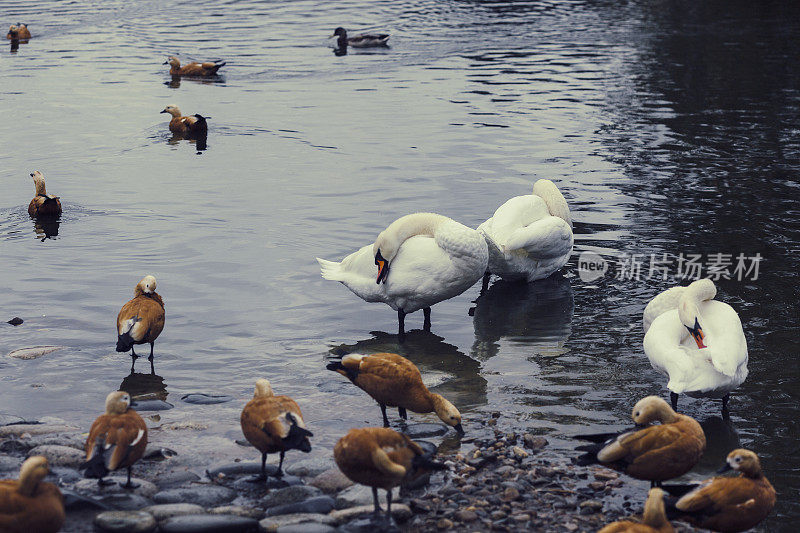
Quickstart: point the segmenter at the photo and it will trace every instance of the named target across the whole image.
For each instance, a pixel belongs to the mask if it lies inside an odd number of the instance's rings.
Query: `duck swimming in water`
[[[345,48],[349,46],[356,48],[362,48],[386,46],[389,39],[389,34],[373,34],[363,33],[352,37],[348,37],[347,32],[343,27],[338,27],[329,38],[338,37],[337,44],[339,49]]]

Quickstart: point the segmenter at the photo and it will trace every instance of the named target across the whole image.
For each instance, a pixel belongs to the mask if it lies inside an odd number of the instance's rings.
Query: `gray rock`
[[[142,511],[147,512],[154,516],[157,522],[161,522],[170,518],[178,516],[204,514],[205,510],[199,505],[187,503],[176,503],[174,504],[163,504],[155,505],[143,508]]]
[[[134,494],[142,496],[146,498],[151,498],[158,492],[158,488],[152,483],[148,481],[134,477],[130,480],[139,486],[134,489],[123,488],[121,485],[127,483],[127,476],[114,476],[112,477],[106,477],[104,480],[113,481],[113,484],[105,485],[99,485],[96,479],[82,479],[75,484],[74,489],[81,494],[93,496],[103,496],[111,494]]]
[[[114,509],[130,511],[137,510],[152,505],[152,501],[140,495],[123,493],[114,493],[106,495],[94,497],[102,504],[108,506]]]
[[[24,348],[15,350],[9,353],[8,357],[26,360],[35,359],[62,349],[66,346],[35,346],[37,347]]]
[[[349,508],[358,506],[373,505],[373,496],[372,489],[364,485],[355,485],[337,494],[336,500],[336,509],[342,509]],[[379,489],[379,503],[383,506],[386,502],[386,491]]]
[[[130,405],[131,408],[138,412],[153,411],[161,411],[173,409],[175,405],[160,399],[141,399],[132,401]]]
[[[68,433],[50,434],[40,435],[36,435],[22,441],[30,444],[30,449],[41,445],[58,445],[71,447],[82,451],[83,452],[85,448],[86,437],[76,432],[72,432]]]
[[[227,505],[209,509],[208,514],[224,514],[241,516],[251,518],[260,519],[264,517],[264,511],[259,508],[248,507],[235,505]]]
[[[77,483],[79,481],[83,478],[82,474],[76,469],[65,467],[50,467],[50,474],[51,478],[57,479],[60,485]]]
[[[153,516],[148,513],[140,511],[107,511],[97,515],[94,520],[94,524],[97,529],[103,532],[112,533],[149,533],[156,530],[156,521]]]
[[[231,489],[225,487],[205,485],[198,485],[190,487],[178,488],[165,490],[157,493],[153,496],[153,500],[159,504],[172,503],[194,503],[206,507],[218,506],[218,505],[232,501],[236,496],[236,492]]]
[[[375,507],[371,505],[365,505],[353,507],[347,509],[332,511],[328,516],[333,522],[336,525],[347,523],[359,516],[372,513]],[[397,504],[393,503],[392,508],[392,517],[399,522],[403,522],[408,520],[412,516],[412,512],[408,505],[402,504]]]
[[[316,496],[321,495],[321,491],[317,488],[303,485],[295,485],[271,491],[262,501],[262,505],[266,508],[300,502]]]
[[[79,467],[85,460],[85,453],[72,447],[57,445],[42,445],[31,449],[28,453],[28,457],[40,455],[45,457],[50,465],[55,466]]]
[[[333,533],[338,530],[332,526],[321,523],[312,522],[310,523],[306,523],[282,526],[277,529],[277,533]]]
[[[271,507],[266,512],[266,516],[274,516],[286,514],[313,513],[326,514],[335,508],[335,500],[329,496],[317,496],[304,501]]]
[[[175,471],[159,476],[156,480],[157,486],[162,490],[188,484],[200,480],[200,476],[190,471]]]
[[[316,487],[326,493],[336,493],[353,485],[353,482],[349,479],[336,467],[321,473],[312,479],[309,484],[312,486]]]
[[[160,524],[159,527],[161,533],[253,533],[258,532],[259,524],[257,520],[249,518],[233,515],[220,515],[202,514],[200,515],[188,515],[171,518]]]
[[[288,466],[285,470],[287,474],[303,477],[313,477],[331,468],[334,464],[330,458],[326,457],[314,457],[298,461]]]
[[[262,494],[265,489],[277,490],[292,486],[303,484],[302,479],[298,477],[284,474],[281,478],[270,476],[265,480],[254,482],[252,480],[252,476],[242,477],[229,484],[222,480],[218,482],[230,487],[238,492],[251,492],[256,491]]]
[[[81,495],[69,489],[62,488],[59,489],[61,490],[64,500],[64,505],[67,510],[86,509],[115,510],[99,500]]]
[[[14,458],[4,455],[0,455],[0,471],[18,471],[21,466],[23,461],[20,459]]]
[[[247,475],[253,475],[260,474],[261,470],[261,464],[250,462],[240,462],[238,463],[228,463],[220,465],[216,465],[206,470],[207,475],[210,479],[215,481],[222,480],[229,478],[236,478]],[[266,467],[267,475],[272,476],[277,472],[277,465],[268,464]]]
[[[206,405],[216,404],[229,402],[233,400],[232,396],[220,394],[190,393],[181,397],[181,400],[189,404]]]
[[[440,436],[446,434],[449,430],[449,428],[443,424],[431,423],[415,423],[413,424],[409,424],[404,432],[408,436],[413,439]]]
[[[12,425],[0,426],[0,438],[14,436],[18,437],[24,434],[33,435],[37,435],[57,433],[78,432],[80,428],[64,425],[66,424],[14,424]]]
[[[290,514],[279,516],[265,518],[259,522],[260,531],[266,533],[275,533],[280,527],[284,527],[301,524],[303,525],[310,524],[317,524],[330,525],[334,524],[334,520],[330,516],[317,514],[299,513],[301,514]]]

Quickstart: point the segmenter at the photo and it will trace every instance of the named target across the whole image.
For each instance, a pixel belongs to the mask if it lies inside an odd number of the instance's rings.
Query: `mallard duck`
[[[741,321],[735,310],[728,304],[715,300],[716,288],[710,278],[692,282],[688,287],[675,287],[661,293],[648,303],[643,315],[645,334],[643,346],[652,367],[668,377],[668,387],[673,408],[677,410],[679,393],[693,397],[722,398],[723,417],[728,417],[727,403],[731,392],[744,382],[748,374],[748,348]]]
[[[392,489],[426,471],[441,470],[446,469],[444,465],[433,461],[430,454],[426,454],[421,447],[407,436],[388,428],[362,428],[351,430],[336,443],[334,450],[334,459],[341,472],[352,481],[372,488],[375,515],[379,516],[381,510],[378,499],[378,487],[387,491],[387,517],[391,520]]]
[[[261,481],[266,479],[266,461],[268,453],[280,453],[280,460],[277,472],[275,476],[279,478],[283,476],[282,468],[285,452],[294,449],[307,453],[311,451],[309,439],[313,434],[306,428],[300,408],[294,400],[287,396],[275,396],[268,380],[259,378],[256,383],[253,399],[248,402],[243,409],[240,418],[241,428],[246,439],[262,453],[261,475],[252,480]]]
[[[169,123],[169,128],[172,133],[177,135],[197,137],[205,137],[208,131],[206,119],[211,117],[204,117],[198,114],[190,116],[182,116],[178,107],[174,105],[169,105],[159,113],[169,113],[172,117]]]
[[[155,292],[157,286],[155,276],[147,275],[136,285],[133,298],[122,307],[117,318],[117,329],[118,335],[116,351],[121,352],[131,351],[132,361],[131,373],[133,372],[135,361],[138,357],[134,349],[134,345],[149,343],[151,348],[149,359],[151,366],[151,373],[154,374],[153,357],[154,342],[163,330],[165,321],[165,312],[164,303],[160,295]]]
[[[31,34],[26,24],[18,23],[15,25],[10,25],[9,31],[7,35],[7,39],[14,40],[27,40],[31,38]]]
[[[144,454],[148,440],[148,434],[145,422],[137,412],[130,408],[131,398],[126,391],[114,391],[107,396],[105,404],[105,413],[97,418],[92,425],[85,445],[86,461],[81,467],[85,472],[86,478],[97,478],[99,485],[107,484],[104,479],[108,472],[127,467],[127,483],[121,486],[127,488],[135,488],[139,486],[131,482],[132,467]]]
[[[488,259],[487,243],[478,232],[442,215],[430,213],[416,213],[399,218],[380,233],[374,243],[365,246],[336,263],[318,258],[323,278],[340,282],[365,301],[386,303],[398,312],[398,328],[400,336],[404,336],[404,319],[406,314],[423,309],[425,330],[430,329],[430,306],[461,294],[473,285],[485,272]],[[374,273],[377,265],[377,279]]]
[[[35,196],[30,202],[28,208],[28,214],[32,217],[54,217],[59,216],[62,212],[62,208],[59,197],[47,194],[44,177],[40,171],[35,171],[29,175],[33,178],[35,186]]]
[[[677,519],[685,520],[701,528],[724,532],[738,532],[747,530],[755,526],[768,516],[776,502],[776,492],[763,473],[758,456],[754,452],[744,449],[737,449],[730,452],[720,473],[731,470],[738,472],[738,477],[715,477],[696,484],[684,485],[665,485],[664,489],[674,496],[681,496],[677,501],[667,500],[672,505],[667,511]]]
[[[347,31],[339,26],[329,38],[338,37],[337,44],[339,48],[344,48],[349,45],[355,48],[361,48],[386,46],[390,34],[369,34],[365,33],[350,37],[347,36]]]
[[[62,494],[56,485],[43,480],[49,472],[47,458],[40,456],[32,456],[23,463],[18,480],[6,479],[0,481],[0,530],[4,533],[57,533],[61,528],[66,520]]]
[[[175,76],[200,77],[208,77],[216,75],[218,70],[227,63],[223,60],[218,60],[211,62],[190,62],[182,67],[179,59],[173,56],[169,56],[168,60],[163,63],[165,65],[170,64],[170,75]]]
[[[674,529],[668,520],[665,512],[664,493],[661,488],[651,488],[648,494],[641,522],[637,522],[629,520],[619,521],[609,524],[602,528],[598,533],[673,533]]]
[[[351,354],[344,356],[340,362],[332,362],[327,365],[328,369],[340,373],[376,400],[381,408],[385,427],[390,427],[386,412],[386,407],[397,407],[401,418],[407,419],[407,409],[417,413],[435,412],[444,423],[455,428],[460,435],[464,434],[461,422],[461,415],[454,405],[439,394],[431,393],[424,384],[419,369],[409,360],[399,355],[390,353],[377,353],[369,355]]]
[[[576,448],[587,453],[578,459],[578,464],[584,465],[599,463],[623,472],[634,478],[651,481],[653,485],[685,474],[697,464],[706,448],[706,441],[702,428],[698,422],[689,416],[679,414],[672,410],[666,401],[656,396],[648,396],[638,401],[632,410],[632,419],[637,426],[647,425],[657,421],[661,423],[638,430],[626,431],[620,434],[607,434],[578,436],[579,439],[596,441],[596,444]]]

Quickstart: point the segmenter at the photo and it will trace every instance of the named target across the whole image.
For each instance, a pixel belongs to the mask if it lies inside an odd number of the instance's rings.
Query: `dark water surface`
[[[779,506],[761,530],[793,532],[800,517],[798,461],[798,273],[800,269],[800,8],[796,2],[483,2],[477,1],[193,2],[3,2],[3,23],[28,22],[35,39],[0,55],[0,175],[0,318],[24,317],[23,326],[0,325],[0,412],[34,418],[47,414],[88,426],[109,391],[122,385],[158,392],[176,405],[152,424],[201,421],[208,428],[161,435],[179,448],[221,459],[250,454],[236,446],[239,411],[259,376],[299,401],[323,454],[348,427],[379,423],[379,409],[363,394],[324,368],[324,357],[334,348],[399,351],[419,363],[429,384],[453,399],[468,421],[498,410],[562,447],[564,435],[627,425],[631,404],[644,394],[665,394],[664,382],[642,354],[641,313],[647,301],[676,280],[646,279],[650,254],[762,254],[759,280],[719,281],[719,297],[739,310],[750,348],[750,376],[731,401],[732,425],[721,423],[718,404],[682,399],[686,412],[705,422],[710,451],[691,477],[707,476],[735,444],[756,449],[779,494]],[[495,283],[479,298],[479,286],[433,309],[433,334],[413,330],[405,346],[397,347],[395,314],[386,306],[364,303],[340,285],[322,280],[314,256],[337,260],[366,243],[399,215],[433,210],[475,227],[509,197],[526,193],[540,176],[555,180],[572,206],[577,250],[563,276],[528,286]],[[156,344],[156,380],[128,376],[129,357],[114,352],[116,313],[146,273],[155,275],[167,309],[166,329]],[[45,173],[49,192],[61,196],[65,211],[53,239],[26,216],[35,168]],[[162,109],[172,102],[185,112],[211,116],[208,147],[200,156],[189,141],[171,142]],[[325,38],[336,26],[391,31],[391,48],[335,57]],[[169,53],[200,60],[222,58],[229,62],[216,81],[171,83],[163,63]],[[586,284],[575,274],[578,253],[596,250],[613,262],[605,278]],[[644,256],[642,279],[615,279],[617,253]],[[10,350],[34,345],[63,345],[67,348],[35,360],[8,359]],[[231,395],[235,401],[211,406],[184,403],[180,396],[196,392]],[[645,484],[626,484],[638,500]],[[412,329],[422,325],[416,313],[405,321]]]

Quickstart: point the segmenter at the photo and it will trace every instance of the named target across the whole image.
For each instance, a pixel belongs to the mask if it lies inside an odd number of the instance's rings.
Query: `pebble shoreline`
[[[458,450],[438,456],[450,468],[432,477],[427,485],[405,490],[392,506],[395,525],[379,528],[368,518],[373,508],[370,488],[353,484],[337,470],[331,454],[304,459],[296,456],[286,463],[284,482],[267,487],[250,483],[246,478],[260,469],[258,462],[241,462],[212,466],[199,473],[179,456],[153,442],[146,455],[134,468],[135,481],[141,485],[132,491],[115,486],[98,488],[96,480],[83,479],[77,468],[84,456],[81,429],[53,419],[41,424],[13,424],[0,427],[0,478],[16,478],[21,461],[28,455],[44,455],[52,466],[49,481],[57,483],[65,494],[67,519],[63,532],[256,532],[354,532],[383,530],[406,531],[536,531],[559,532],[596,531],[607,523],[641,512],[642,500],[632,499],[620,505],[609,505],[606,497],[626,482],[617,472],[601,467],[577,467],[565,453],[550,449],[547,439],[513,429],[512,420],[504,424],[499,413],[491,413],[472,427]],[[695,530],[676,523],[676,532]],[[125,481],[121,472],[111,478]]]

